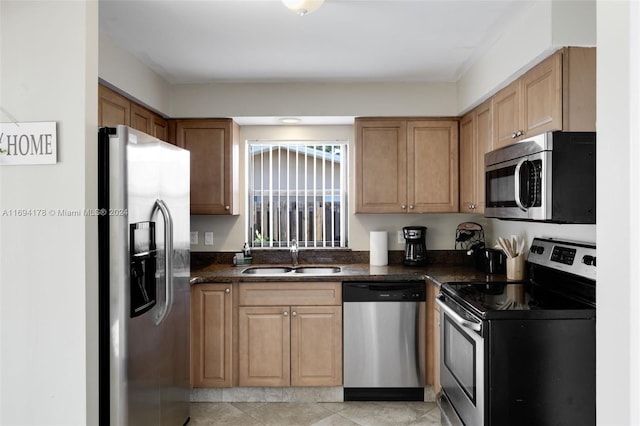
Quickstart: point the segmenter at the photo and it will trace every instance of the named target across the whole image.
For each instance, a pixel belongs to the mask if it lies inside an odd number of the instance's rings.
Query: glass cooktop
[[[475,315],[481,318],[486,318],[541,317],[569,317],[574,316],[582,318],[586,315],[595,315],[595,308],[586,303],[568,298],[561,294],[554,292],[531,283],[447,283],[442,286],[443,293],[450,295],[453,300]]]

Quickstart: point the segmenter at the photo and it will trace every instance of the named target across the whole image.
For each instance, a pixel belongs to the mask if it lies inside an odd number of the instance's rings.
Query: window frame
[[[349,186],[348,182],[349,156],[349,141],[340,139],[334,140],[322,139],[318,140],[298,139],[292,140],[270,139],[253,139],[245,141],[245,154],[246,204],[245,237],[252,249],[280,249],[290,247],[292,238],[296,240],[299,247],[318,249],[328,248],[333,249],[348,248],[348,214]],[[286,218],[286,228],[287,240],[256,241],[257,236],[253,230],[258,221],[254,219],[255,193],[268,191],[268,196],[262,196],[263,200],[268,200],[270,206],[274,206],[274,193],[287,193],[286,212],[291,213],[291,192],[295,193],[296,211],[300,212],[300,204],[307,222],[304,233],[309,233],[309,201],[321,197],[322,203],[322,239],[299,239],[300,225],[296,225],[296,235],[291,235],[291,223]],[[287,159],[285,173],[290,174],[289,153],[296,152],[295,171],[296,188],[290,188],[290,179],[286,179],[286,188],[282,188],[279,180],[278,187],[274,192],[273,176],[274,152],[281,159],[281,148],[287,151]],[[253,146],[265,146],[264,152],[268,151],[269,183],[268,187],[254,188],[255,178]],[[335,238],[337,229],[340,237],[327,240],[326,212],[325,203],[331,203],[330,213],[335,215],[338,210],[339,225],[334,218],[329,219],[333,225],[330,231]],[[341,147],[339,153],[325,154],[323,149],[320,156],[315,147],[328,145]],[[317,159],[323,160],[321,174],[322,188],[318,189],[316,185],[318,178]],[[312,173],[313,188],[309,189],[308,185],[301,189],[297,183],[302,179],[307,183],[310,173]],[[331,163],[331,187],[327,191],[326,184],[327,162]],[[260,169],[261,176],[260,181],[264,182],[264,155],[262,155]],[[274,219],[267,220],[269,228],[268,235],[273,235]],[[305,157],[303,162],[304,174],[301,179],[299,168],[301,155]],[[339,167],[339,182],[335,182],[335,167]],[[310,157],[313,161],[313,169],[309,172],[308,163]],[[280,163],[277,165],[279,177],[282,169]],[[265,223],[264,215],[259,223]],[[261,209],[263,216],[267,209]],[[326,201],[328,195],[331,201]],[[303,202],[298,202],[299,196]],[[314,204],[313,214],[316,208]]]

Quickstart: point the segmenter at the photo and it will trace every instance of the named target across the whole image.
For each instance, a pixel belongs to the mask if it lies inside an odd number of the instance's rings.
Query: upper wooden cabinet
[[[238,182],[239,154],[238,125],[230,119],[186,119],[176,120],[171,125],[175,127],[175,141],[177,145],[191,151],[191,191],[190,195],[191,209],[191,214],[212,214],[235,215],[239,214],[239,193]]]
[[[99,116],[98,122],[99,126],[103,126],[114,127],[118,125],[126,125],[155,137],[163,141],[168,141],[168,122],[158,114],[134,102],[105,86],[99,84],[98,112]]]
[[[356,141],[356,213],[395,213],[458,212],[458,121],[438,119],[405,119],[359,118],[355,121]]]
[[[133,103],[131,105],[131,127],[153,136],[163,141],[168,141],[168,122],[157,114],[137,104]]]
[[[595,131],[596,48],[588,48],[568,47],[552,55],[496,94],[493,98],[493,138],[494,148],[505,146],[527,137],[549,131],[559,130],[572,131]]]
[[[106,127],[114,127],[118,125],[130,126],[131,107],[131,103],[128,99],[103,85],[99,84],[98,89],[98,125]]]
[[[492,104],[490,100],[477,107],[461,119],[460,124],[460,212],[473,213],[484,213],[485,182],[484,177],[484,154],[492,150]]]

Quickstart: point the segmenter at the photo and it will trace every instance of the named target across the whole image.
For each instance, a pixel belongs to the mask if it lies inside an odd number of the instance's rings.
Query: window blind
[[[297,240],[299,247],[317,248],[322,247],[346,247],[347,177],[347,142],[323,141],[248,141],[248,164],[249,198],[248,203],[249,233],[253,247],[288,247],[293,239]]]

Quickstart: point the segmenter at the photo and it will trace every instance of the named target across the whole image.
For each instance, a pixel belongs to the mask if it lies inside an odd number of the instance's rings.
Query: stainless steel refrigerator
[[[189,152],[125,126],[114,128],[101,128],[98,135],[99,153],[98,171],[99,191],[98,209],[99,241],[100,393],[100,424],[121,426],[154,425],[183,425],[189,422],[189,280],[190,271],[189,232],[190,161]]]

